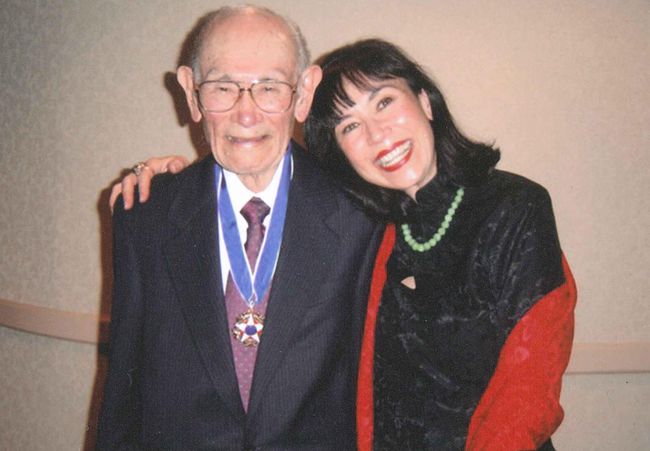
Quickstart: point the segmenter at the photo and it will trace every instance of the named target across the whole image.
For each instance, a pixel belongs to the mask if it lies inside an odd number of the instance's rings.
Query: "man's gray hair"
[[[200,67],[199,63],[203,42],[215,23],[222,21],[230,17],[244,13],[246,11],[252,11],[258,14],[277,19],[286,26],[293,43],[296,54],[295,55],[297,76],[303,72],[309,65],[311,61],[310,53],[305,38],[297,24],[287,17],[279,14],[269,8],[246,4],[248,5],[226,6],[222,7],[203,16],[199,21],[196,28],[194,41],[192,43],[189,55],[190,63],[193,71],[195,83],[200,81]]]

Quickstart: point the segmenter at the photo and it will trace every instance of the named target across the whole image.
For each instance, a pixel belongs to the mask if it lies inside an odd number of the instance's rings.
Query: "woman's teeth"
[[[388,167],[394,164],[401,159],[404,155],[410,151],[412,142],[408,141],[403,144],[397,147],[391,151],[387,154],[377,160],[378,164],[383,167]]]

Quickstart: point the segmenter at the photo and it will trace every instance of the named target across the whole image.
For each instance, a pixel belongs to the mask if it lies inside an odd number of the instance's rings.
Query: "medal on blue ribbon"
[[[269,288],[272,276],[278,257],[285,219],[291,173],[291,150],[284,155],[281,178],[275,202],[272,209],[270,221],[259,256],[256,263],[256,267],[252,270],[249,266],[237,226],[235,213],[228,192],[225,178],[222,173],[218,199],[218,210],[225,244],[231,267],[232,278],[247,307],[245,311],[237,317],[232,329],[233,337],[248,347],[258,346],[264,326],[264,316],[255,311],[255,307],[263,298]],[[218,181],[220,177],[214,177]],[[215,171],[219,170],[217,165]]]

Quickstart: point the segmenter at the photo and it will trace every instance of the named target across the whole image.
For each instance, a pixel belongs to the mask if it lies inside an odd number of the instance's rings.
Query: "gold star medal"
[[[249,309],[237,317],[232,330],[233,337],[242,343],[247,347],[255,347],[259,344],[264,326],[264,317],[249,307]]]

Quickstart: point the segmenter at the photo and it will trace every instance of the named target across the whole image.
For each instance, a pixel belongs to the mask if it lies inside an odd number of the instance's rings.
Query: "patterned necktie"
[[[229,273],[225,296],[232,350],[242,402],[245,410],[247,410],[250,396],[250,392],[257,351],[257,346],[247,347],[232,336],[231,330],[238,316],[247,309],[247,305],[244,301]],[[264,238],[265,228],[262,221],[270,213],[270,208],[259,198],[253,196],[240,211],[248,223],[246,242],[244,246],[249,264],[253,272]],[[262,299],[255,305],[255,311],[261,315],[265,315],[268,295],[263,295]]]
[[[269,214],[270,210],[269,206],[264,203],[260,198],[253,197],[243,207],[240,212],[244,217],[248,223],[247,236],[246,242],[244,246],[251,270],[254,270],[256,261],[264,238],[265,228],[263,224],[264,218]]]

